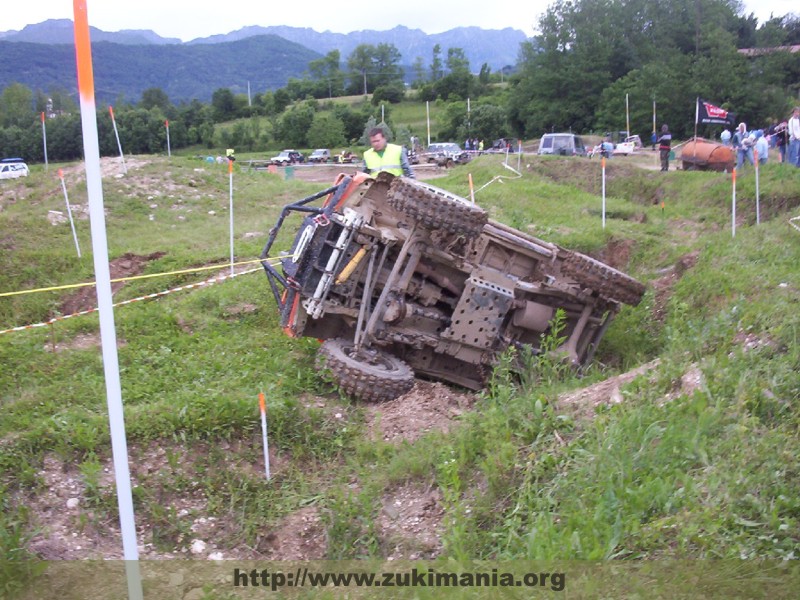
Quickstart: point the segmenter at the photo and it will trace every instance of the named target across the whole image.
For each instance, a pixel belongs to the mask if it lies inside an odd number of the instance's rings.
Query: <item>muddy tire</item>
[[[571,277],[579,283],[598,292],[602,297],[619,302],[635,306],[639,304],[645,291],[645,286],[629,276],[603,263],[585,255],[575,252],[568,252],[563,261],[561,269],[562,273]]]
[[[397,357],[373,348],[363,348],[357,355],[354,351],[354,345],[352,341],[336,338],[324,342],[318,352],[316,364],[318,371],[331,378],[342,391],[360,400],[371,402],[389,401],[398,397],[412,389],[414,382],[414,373],[408,365]]]
[[[488,215],[484,210],[462,198],[440,189],[411,179],[397,177],[393,180],[387,195],[388,201],[392,207],[431,229],[439,229],[469,238],[479,235],[488,220]]]

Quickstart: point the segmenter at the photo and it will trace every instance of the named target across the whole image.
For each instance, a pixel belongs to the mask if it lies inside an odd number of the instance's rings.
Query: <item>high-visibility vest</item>
[[[388,172],[394,175],[399,176],[403,174],[401,163],[402,146],[391,144],[387,144],[381,156],[373,149],[367,150],[364,154],[365,165],[369,171],[369,174],[373,176],[382,171]]]

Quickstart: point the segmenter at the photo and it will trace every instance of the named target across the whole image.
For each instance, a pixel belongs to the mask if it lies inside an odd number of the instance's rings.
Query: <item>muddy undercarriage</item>
[[[383,173],[374,179],[359,175],[354,178],[344,176],[331,188],[286,207],[260,255],[282,318],[282,326],[289,335],[314,337],[324,341],[319,353],[318,368],[327,372],[346,393],[367,401],[391,400],[411,389],[415,374],[479,390],[502,353],[511,347],[534,354],[540,352],[543,337],[552,332],[558,310],[563,342],[558,351],[576,368],[588,364],[621,304],[639,304],[645,286],[625,274],[587,256],[538,239],[487,218],[486,211],[464,199],[424,183]],[[305,214],[290,251],[276,257],[270,251],[285,220],[295,212]]]

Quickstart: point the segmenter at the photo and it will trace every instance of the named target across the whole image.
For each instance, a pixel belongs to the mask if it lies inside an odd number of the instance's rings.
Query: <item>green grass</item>
[[[444,509],[444,554],[452,560],[498,559],[583,560],[662,558],[789,559],[800,554],[800,411],[800,310],[800,234],[786,223],[800,201],[800,172],[773,164],[761,171],[762,224],[755,226],[753,175],[741,175],[738,188],[741,222],[730,236],[730,176],[714,173],[654,173],[616,162],[609,169],[606,228],[601,227],[598,163],[526,157],[520,178],[500,165],[500,156],[485,156],[451,171],[435,185],[468,197],[471,173],[478,201],[494,218],[543,239],[599,256],[612,244],[626,243],[630,253],[621,269],[651,285],[641,305],[622,309],[583,380],[546,358],[533,361],[522,381],[511,374],[510,358],[449,434],[431,433],[410,444],[395,445],[368,439],[363,408],[335,395],[313,372],[316,341],[285,338],[264,276],[257,272],[215,285],[118,308],[115,312],[128,442],[140,457],[159,447],[166,452],[157,470],[139,473],[134,493],[137,514],[151,526],[148,542],[166,552],[186,544],[190,534],[187,518],[169,506],[171,498],[203,497],[203,511],[228,524],[215,541],[220,545],[261,547],[264,531],[303,506],[317,506],[328,538],[328,559],[379,558],[388,550],[375,525],[384,493],[408,482],[439,489]],[[100,470],[110,455],[102,360],[97,346],[69,347],[78,335],[98,335],[95,314],[0,336],[0,566],[8,582],[21,581],[35,522],[21,495],[44,487],[40,472],[46,455],[74,465],[88,492],[83,519],[112,524],[117,509],[111,488],[100,485]],[[104,192],[110,256],[166,254],[146,263],[144,273],[158,273],[229,261],[228,169],[191,158],[155,159],[131,177],[105,179]],[[24,184],[25,200],[4,201],[0,217],[0,292],[88,282],[93,276],[88,220],[76,221],[84,257],[78,260],[68,225],[51,226],[45,215],[64,206],[50,175],[35,171]],[[324,187],[264,173],[235,172],[236,260],[256,259],[281,206]],[[660,366],[620,389],[624,401],[587,420],[561,410],[557,396],[658,357]],[[0,328],[51,319],[72,290],[0,298]],[[261,464],[257,394],[267,392],[271,443],[284,460],[279,477],[269,486],[256,466]],[[130,281],[114,297],[121,301],[207,278],[206,272]],[[695,252],[697,259],[661,298],[655,285],[684,255]],[[685,392],[680,379],[692,369],[703,374],[697,389]],[[312,401],[316,394],[337,405],[338,419]],[[72,204],[86,203],[85,185],[69,187]],[[663,318],[652,315],[656,301],[664,302]]]

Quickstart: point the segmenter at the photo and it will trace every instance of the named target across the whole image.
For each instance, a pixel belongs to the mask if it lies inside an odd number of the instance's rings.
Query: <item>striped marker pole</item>
[[[129,596],[129,600],[144,600],[138,560],[138,553],[125,429],[110,278],[110,273],[103,198],[90,35],[86,0],[73,0],[75,44],[87,186],[90,213],[91,233],[98,303],[101,339],[114,469],[116,482],[121,530]]]
[[[263,393],[259,393],[259,402],[262,432],[265,466],[265,472],[267,481],[271,480],[268,444],[266,412],[265,397]]]
[[[732,237],[735,237],[736,229],[736,167],[734,167],[732,171]]]
[[[601,183],[602,207],[602,227],[605,228],[606,224],[606,160],[605,156],[601,156],[601,177],[602,185]]]
[[[45,113],[41,111],[41,118],[43,141],[43,148],[45,165],[46,171],[49,169],[47,149],[46,129],[45,120]]]
[[[229,187],[229,211],[230,213],[229,218],[230,226],[229,224],[230,250],[230,271],[232,276],[234,273],[234,232],[233,187],[233,161],[228,157]]]
[[[473,205],[475,204],[474,191],[474,187],[472,175],[470,172],[468,175],[470,194],[471,201]]]
[[[81,252],[79,244],[77,237],[73,218],[66,188],[63,175],[63,170],[59,168],[58,173],[60,181],[66,204],[69,219],[73,237],[77,252],[78,258],[81,258]]]
[[[112,122],[113,128],[115,135],[121,160],[123,168],[123,172],[127,175],[127,168],[125,163],[124,156],[117,127],[113,110],[113,106],[109,105],[109,112]]]
[[[760,200],[759,177],[759,159],[758,150],[754,148],[754,157],[755,179],[756,207],[756,223],[760,225]]]

